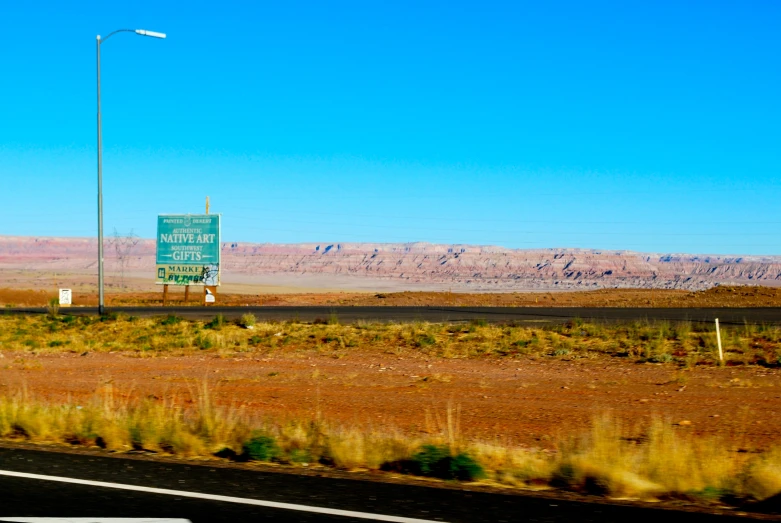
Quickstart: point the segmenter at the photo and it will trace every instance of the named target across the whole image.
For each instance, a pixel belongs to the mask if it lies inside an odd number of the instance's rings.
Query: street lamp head
[[[140,35],[152,37],[156,38],[165,39],[167,34],[163,33],[157,32],[140,29],[135,29],[135,33]]]

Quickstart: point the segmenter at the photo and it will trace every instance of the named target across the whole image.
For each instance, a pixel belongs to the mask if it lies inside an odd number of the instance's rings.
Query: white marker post
[[[70,307],[72,304],[72,289],[59,289],[59,295],[58,302],[61,307]]]
[[[721,338],[720,334],[719,321],[717,317],[715,320],[716,329],[717,341],[720,363],[724,361],[723,355]]]

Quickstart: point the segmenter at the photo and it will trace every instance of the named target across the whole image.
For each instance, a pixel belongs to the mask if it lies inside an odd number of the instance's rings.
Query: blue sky
[[[95,236],[96,228],[95,36],[120,28],[142,28],[169,33],[166,41],[120,33],[102,45],[105,230],[154,237],[157,213],[201,213],[206,195],[223,218],[223,240],[256,242],[349,241],[495,244],[514,248],[573,247],[661,252],[781,254],[781,35],[781,3],[773,1],[704,2],[364,2],[30,2],[0,3],[0,68],[0,168],[6,212],[0,234],[21,235]]]

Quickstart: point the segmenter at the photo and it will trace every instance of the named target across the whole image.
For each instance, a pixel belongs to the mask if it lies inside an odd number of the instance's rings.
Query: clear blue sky
[[[102,45],[105,229],[154,237],[157,213],[202,213],[205,196],[211,196],[213,212],[223,213],[223,240],[261,242],[341,241],[474,243],[520,248],[574,247],[662,252],[781,254],[781,3],[776,1],[630,2],[418,2],[234,2],[39,2],[0,2],[0,165],[5,213],[0,235],[96,236],[95,36],[120,28],[142,28],[169,33],[166,41],[119,33]]]

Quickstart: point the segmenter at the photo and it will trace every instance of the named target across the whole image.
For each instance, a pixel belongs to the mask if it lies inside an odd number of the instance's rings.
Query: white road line
[[[394,516],[354,511],[294,504],[210,494],[115,483],[79,479],[19,472],[0,470],[0,476],[5,476],[99,487],[175,496],[266,507],[286,510],[290,510],[371,520],[399,523],[442,523],[438,521]]]

